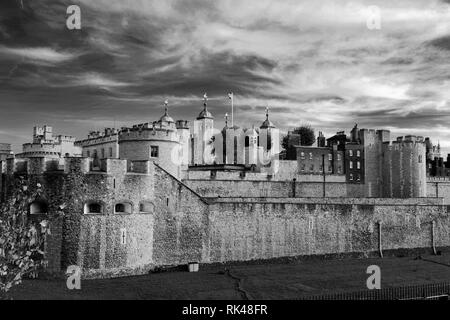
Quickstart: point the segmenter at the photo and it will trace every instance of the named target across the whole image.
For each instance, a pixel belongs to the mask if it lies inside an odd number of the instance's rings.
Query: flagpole
[[[231,118],[232,116],[232,127],[234,127],[234,93],[232,93],[231,100],[231,107],[232,107],[231,109],[232,113]]]

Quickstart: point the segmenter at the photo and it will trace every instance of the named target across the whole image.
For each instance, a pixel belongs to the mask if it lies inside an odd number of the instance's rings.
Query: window
[[[323,171],[323,167],[321,164],[319,167],[319,171],[322,172]]]
[[[303,152],[301,152],[301,159],[305,159],[305,153]]]
[[[313,158],[313,153],[309,153],[309,159],[312,160]]]
[[[349,176],[349,180],[353,180],[353,174],[350,173]]]
[[[357,155],[356,153],[357,157],[360,157],[360,150],[357,150]]]
[[[87,157],[90,157],[90,151],[88,149],[87,153]]]
[[[104,158],[105,158],[105,151],[103,147],[101,150],[101,157]]]
[[[313,172],[314,170],[314,164],[311,164],[310,167],[310,171]]]
[[[349,168],[352,169],[353,169],[353,163],[351,160],[349,163]]]
[[[46,202],[42,200],[36,200],[30,204],[29,212],[33,215],[34,214],[47,214],[48,210],[48,206]]]
[[[338,173],[342,173],[342,167],[340,166],[338,166]]]
[[[332,154],[328,154],[328,160],[331,161],[332,161],[333,157]]]
[[[360,174],[357,174],[357,181],[360,181]]]
[[[157,146],[151,146],[151,157],[155,158],[159,157],[159,147]]]
[[[349,156],[353,156],[353,150],[349,150]]]
[[[341,160],[341,156],[339,153],[337,156],[337,160],[340,161]]]
[[[111,157],[112,159],[113,155],[113,150],[111,146],[109,149],[109,157]]]
[[[418,162],[421,163],[422,163],[422,155],[419,155]]]
[[[132,207],[131,203],[123,202],[125,203],[119,203],[115,204],[114,208],[114,212],[117,213],[132,213]]]
[[[302,164],[301,167],[301,171],[305,171],[305,164]]]
[[[154,211],[154,207],[153,203],[148,201],[145,201],[140,203],[139,208],[140,213],[152,213]]]
[[[93,158],[97,158],[97,151],[95,148],[93,151]]]
[[[357,169],[360,169],[360,161],[358,161],[357,164]]]
[[[332,166],[330,166],[332,165],[328,166],[328,172],[332,172]]]
[[[89,202],[84,205],[84,214],[99,214],[103,213],[103,207],[101,203],[95,202]]]

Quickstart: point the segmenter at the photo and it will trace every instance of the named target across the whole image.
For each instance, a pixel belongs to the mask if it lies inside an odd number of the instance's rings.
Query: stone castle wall
[[[427,181],[427,192],[426,196],[429,197],[435,197],[433,198],[441,197],[446,205],[450,205],[450,180],[448,179],[439,179],[429,178]]]
[[[108,159],[102,162],[101,171],[92,171],[87,158],[66,158],[64,171],[46,171],[43,160],[34,159],[27,164],[27,175],[34,181],[40,181],[48,191],[49,201],[63,202],[67,204],[61,230],[61,240],[48,248],[48,254],[53,266],[64,271],[67,266],[75,264],[83,268],[84,277],[104,277],[146,272],[155,267],[179,265],[194,261],[209,263],[229,261],[243,261],[290,256],[377,251],[380,243],[384,249],[417,248],[431,248],[431,225],[435,223],[435,242],[437,246],[450,246],[450,221],[448,207],[443,204],[444,198],[379,199],[357,198],[343,198],[339,193],[343,186],[336,182],[336,195],[330,195],[326,198],[316,198],[323,185],[314,182],[295,184],[297,196],[293,199],[287,191],[293,185],[266,181],[240,181],[235,184],[248,184],[249,195],[265,185],[282,196],[272,195],[266,198],[230,194],[236,186],[226,186],[231,198],[203,198],[192,185],[182,183],[166,170],[150,161],[139,162],[139,172],[130,172],[126,160]],[[86,213],[86,204],[93,202],[101,204],[102,210],[97,213]],[[116,203],[130,203],[130,212],[115,213]],[[140,210],[143,202],[151,205],[149,210]],[[218,186],[231,182],[219,180],[214,182]],[[347,193],[356,194],[356,190],[345,189]],[[377,236],[381,222],[381,239]],[[14,175],[8,174],[7,179],[12,180]],[[300,189],[307,185],[308,192]]]
[[[414,205],[404,205],[364,204],[364,200],[357,204],[331,204],[305,203],[288,203],[280,201],[270,201],[266,202],[217,202],[210,207],[209,255],[204,257],[205,262],[234,261],[274,258],[288,256],[359,252],[377,252],[379,243],[378,228],[381,221],[381,242],[383,250],[406,248],[431,248],[431,222],[436,220],[435,240],[437,246],[449,246],[450,238],[448,233],[450,220],[446,207],[435,205],[418,206]]]

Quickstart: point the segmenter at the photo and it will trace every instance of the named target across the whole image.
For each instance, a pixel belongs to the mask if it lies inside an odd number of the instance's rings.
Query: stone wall
[[[184,182],[196,192],[205,197],[323,197],[323,182],[319,181],[269,181],[247,180],[216,180],[184,180]],[[364,197],[364,185],[357,184],[353,185],[343,182],[330,182],[326,179],[325,188],[325,195],[328,197]]]
[[[153,260],[156,265],[172,265],[183,264],[193,261],[202,261],[203,251],[207,246],[207,235],[208,217],[207,213],[208,205],[199,195],[181,183],[163,169],[155,166],[155,180],[158,184],[155,188],[155,209],[154,240],[154,253]]]
[[[359,252],[372,252],[378,250],[378,222],[381,222],[381,241],[383,249],[418,248],[431,248],[431,221],[436,221],[435,240],[437,246],[448,246],[450,242],[449,228],[450,220],[446,207],[435,205],[398,205],[366,204],[362,202],[353,205],[343,204],[287,203],[274,201],[265,203],[251,202],[232,203],[224,202],[211,203],[209,221],[209,254],[204,257],[204,262],[239,261],[274,258],[288,256]]]
[[[144,214],[134,213],[132,214],[96,215],[84,215],[81,220],[79,243],[80,253],[77,265],[81,266],[85,277],[114,276],[125,274],[134,273],[138,270],[147,271],[153,266],[152,255],[153,257],[153,238],[154,218],[153,214]]]
[[[441,197],[444,199],[444,203],[448,205],[450,205],[450,180],[442,179],[428,179],[426,189],[427,193],[426,197]]]
[[[439,197],[399,199],[356,198],[359,192],[364,192],[360,186],[336,182],[327,184],[327,198],[321,198],[323,184],[319,182],[292,182],[205,180],[181,182],[163,168],[150,161],[140,169],[143,173],[128,172],[125,160],[107,159],[101,166],[103,171],[95,172],[89,170],[89,158],[67,158],[64,171],[28,175],[32,185],[40,182],[54,205],[66,203],[65,212],[60,233],[56,228],[54,241],[46,248],[52,268],[64,271],[70,264],[81,266],[85,277],[100,277],[142,273],[156,267],[180,265],[193,261],[208,263],[238,260],[242,261],[290,256],[377,251],[380,240],[384,249],[417,248],[431,248],[431,225],[435,223],[435,242],[437,246],[450,246],[450,229],[449,206],[442,205],[449,199]],[[44,162],[37,159],[30,162],[30,172],[41,172]],[[99,213],[86,212],[86,205],[93,202],[102,206]],[[116,213],[115,204],[129,203],[129,212]],[[450,195],[450,182],[438,184],[440,193]],[[142,210],[139,205],[144,202],[151,203],[150,210]],[[379,222],[382,236],[378,237]],[[200,193],[204,195],[216,198],[203,198]],[[217,198],[218,194],[229,198]],[[353,198],[344,198],[350,194]]]

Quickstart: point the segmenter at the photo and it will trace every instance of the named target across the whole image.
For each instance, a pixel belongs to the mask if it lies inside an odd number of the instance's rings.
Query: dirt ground
[[[213,266],[201,266],[199,273],[190,273],[181,271],[156,273],[140,276],[98,280],[81,280],[81,290],[67,290],[65,280],[27,280],[9,293],[12,299],[171,299],[286,299],[296,299],[302,296],[345,291],[357,291],[366,289],[366,281],[369,276],[366,272],[368,265],[378,265],[381,269],[381,288],[434,283],[450,282],[450,255],[430,256],[419,257],[356,259],[310,261],[297,261],[289,263],[274,263],[251,265]]]

